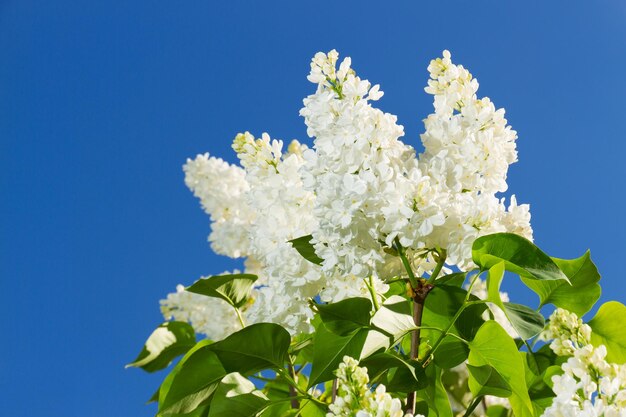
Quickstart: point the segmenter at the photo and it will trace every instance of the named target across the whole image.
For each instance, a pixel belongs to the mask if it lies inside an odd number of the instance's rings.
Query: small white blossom
[[[557,355],[564,356],[572,356],[576,350],[590,344],[591,328],[580,319],[576,314],[560,308],[557,308],[550,317],[547,329],[541,335],[542,340],[552,340],[550,347]]]
[[[303,168],[304,187],[316,194],[313,212],[319,224],[313,232],[318,255],[324,260],[323,269],[326,274],[347,277],[386,279],[381,273],[387,260],[383,247],[391,246],[397,236],[409,247],[415,242],[415,229],[428,235],[434,224],[440,224],[442,220],[439,211],[431,208],[432,203],[426,198],[416,202],[411,198],[423,180],[413,148],[398,140],[404,134],[402,126],[396,124],[396,117],[371,106],[368,101],[380,98],[382,94],[379,88],[360,78],[349,66],[351,61],[345,59],[337,72],[333,70],[338,55],[332,51],[328,55],[318,54],[313,59],[310,80],[318,84],[317,92],[304,100],[304,107],[300,113],[305,119],[308,134],[314,138],[314,149],[305,153],[306,164]],[[361,291],[357,285],[352,294],[356,295]],[[411,219],[416,228],[408,227]]]
[[[467,70],[452,63],[450,52],[430,63],[431,79],[426,91],[434,96],[435,112],[425,120],[426,131],[421,137],[425,150],[417,159],[413,148],[402,142],[403,128],[396,123],[396,118],[373,107],[369,101],[381,95],[379,87],[359,78],[350,67],[351,61],[346,58],[336,72],[338,53],[332,51],[328,54],[319,53],[313,58],[309,79],[318,85],[316,93],[306,98],[300,114],[304,116],[308,134],[314,138],[314,149],[305,153],[306,164],[303,168],[304,187],[315,193],[314,214],[320,226],[313,232],[317,253],[324,261],[322,270],[329,275],[369,277],[386,280],[384,247],[392,247],[396,238],[407,249],[440,249],[447,250],[447,264],[463,268],[471,266],[471,245],[477,237],[491,233],[509,231],[533,239],[528,205],[520,205],[513,196],[508,210],[496,193],[506,191],[506,177],[509,165],[518,159],[515,145],[516,133],[508,126],[502,109],[497,110],[488,98],[477,99],[478,83]]]
[[[228,163],[219,158],[211,157],[207,154],[197,155],[196,159],[188,159],[183,168],[185,175],[185,183],[200,201],[203,208],[210,217],[212,222],[212,230],[209,240],[213,249],[216,253],[235,258],[248,256],[248,247],[247,230],[254,220],[255,214],[248,205],[245,198],[246,193],[249,189],[244,170]]]
[[[575,314],[562,309],[557,309],[551,316],[548,328],[542,337],[546,339],[554,338],[550,346],[557,355],[570,357],[561,367],[564,374],[552,376],[553,390],[556,395],[552,403],[545,411],[542,417],[584,416],[589,417],[626,417],[626,365],[611,364],[606,361],[607,348],[603,345],[596,347],[590,344],[591,328],[585,324]]]
[[[324,284],[321,268],[305,259],[294,249],[289,240],[310,234],[318,226],[312,214],[314,195],[303,187],[300,170],[304,162],[302,155],[308,148],[294,140],[289,146],[287,154],[282,152],[283,141],[273,140],[265,132],[259,140],[247,132],[236,136],[233,147],[244,168],[249,188],[246,194],[246,203],[256,214],[256,220],[248,230],[249,248],[250,254],[257,260],[264,279],[261,286],[257,290],[254,302],[248,312],[249,322],[272,322],[281,324],[293,334],[311,331],[310,320],[314,315],[307,301],[319,294]]]
[[[473,265],[471,261],[471,245],[476,238],[486,234],[507,231],[532,239],[532,232],[528,205],[517,205],[516,199],[512,196],[509,210],[505,208],[503,199],[496,198],[496,193],[507,191],[506,177],[509,165],[517,160],[515,141],[518,135],[507,124],[503,109],[496,110],[489,98],[477,98],[478,83],[464,67],[452,63],[450,53],[444,50],[443,57],[433,60],[428,68],[431,78],[425,91],[434,95],[434,112],[424,120],[426,131],[421,137],[425,150],[419,157],[421,170],[430,180],[431,195],[436,199],[440,212],[446,217],[426,239],[425,246],[447,248],[447,263],[463,269]]]
[[[348,356],[344,356],[343,361],[336,372],[338,384],[337,398],[329,407],[329,412],[326,417],[413,417],[410,413],[405,414],[400,400],[392,397],[387,393],[384,385],[379,384],[373,393],[368,386],[369,378],[366,368],[358,367],[358,361]],[[415,417],[424,417],[418,414]]]

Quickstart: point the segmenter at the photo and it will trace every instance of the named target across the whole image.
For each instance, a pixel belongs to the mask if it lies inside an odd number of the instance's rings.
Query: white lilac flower
[[[557,355],[569,357],[565,363],[561,366],[563,373],[552,377],[553,390],[556,395],[552,403],[545,411],[542,417],[568,417],[572,416],[597,417],[626,417],[626,364],[613,364],[606,361],[607,348],[603,345],[596,347],[590,344],[590,337],[591,329],[574,314],[562,309],[557,309],[551,316],[548,328],[542,337],[554,339],[550,346]]]
[[[369,101],[380,98],[382,93],[377,86],[372,87],[368,81],[360,79],[350,67],[350,58],[344,59],[338,71],[334,70],[338,57],[335,50],[326,55],[319,53],[313,59],[309,79],[318,85],[316,93],[306,98],[300,114],[304,116],[308,134],[314,138],[314,149],[304,153],[306,161],[303,171],[305,188],[315,193],[313,213],[320,223],[313,233],[317,253],[324,260],[323,269],[325,273],[342,277],[381,278],[379,273],[386,261],[384,246],[391,246],[396,236],[408,247],[414,243],[412,224],[426,234],[432,230],[432,225],[440,224],[443,218],[427,199],[416,201],[409,197],[415,194],[423,179],[418,168],[414,149],[398,140],[404,134],[402,126],[396,124],[396,117],[372,107]],[[417,214],[416,207],[423,208],[422,214]]]
[[[254,220],[256,214],[249,207],[245,198],[246,193],[249,189],[244,170],[228,163],[219,158],[211,157],[207,153],[199,155],[194,159],[188,159],[183,168],[185,175],[185,184],[200,200],[203,208],[210,217],[212,222],[211,226],[212,230],[209,239],[212,248],[216,253],[235,258],[248,256],[248,246],[247,229]]]
[[[547,329],[541,335],[542,340],[552,340],[550,347],[557,355],[564,356],[568,356],[573,355],[576,350],[590,344],[591,333],[591,329],[589,325],[583,323],[582,321],[576,314],[564,309],[557,308],[550,317]]]
[[[318,295],[322,301],[336,301],[355,296],[368,296],[368,284],[381,294],[387,290],[385,279],[405,274],[400,260],[389,249],[397,241],[403,246],[415,272],[421,275],[430,273],[435,266],[433,250],[446,250],[448,266],[471,267],[471,245],[477,237],[490,233],[508,231],[532,238],[528,205],[518,205],[514,196],[508,209],[496,193],[505,191],[508,165],[516,161],[515,132],[507,125],[503,110],[497,110],[487,98],[477,99],[478,83],[467,70],[452,63],[449,52],[429,64],[430,80],[426,91],[434,96],[435,112],[425,120],[426,131],[421,137],[425,149],[418,159],[413,148],[398,139],[405,133],[395,117],[372,106],[383,94],[379,87],[357,76],[348,57],[338,65],[339,54],[333,50],[327,54],[319,53],[312,59],[309,80],[318,85],[316,93],[306,98],[300,112],[314,141],[313,150],[294,141],[283,154],[281,141],[273,140],[266,133],[258,140],[248,133],[238,135],[233,145],[244,169],[205,154],[187,161],[185,182],[199,199],[212,220],[211,245],[216,253],[246,258],[246,271],[260,275],[254,303],[247,311],[250,322],[269,321],[285,325],[292,334],[310,329],[308,300]],[[287,241],[312,233],[316,252],[324,263],[319,267],[301,258]]]
[[[443,163],[436,172],[440,181],[445,181],[450,188],[458,192],[465,190],[489,193],[502,192],[507,190],[506,177],[508,165],[517,161],[517,153],[515,148],[516,132],[511,129],[504,117],[504,109],[497,109],[488,98],[478,99],[476,95],[478,88],[478,83],[466,69],[451,62],[451,54],[444,50],[443,58],[432,61],[429,67],[431,80],[425,91],[435,96],[435,113],[428,116],[425,121],[426,131],[422,136],[425,151],[422,157],[423,161],[439,160]]]
[[[419,156],[420,169],[430,180],[431,193],[437,196],[438,204],[446,219],[425,238],[425,247],[439,247],[447,249],[447,263],[463,268],[471,266],[471,245],[476,238],[486,234],[505,231],[519,234],[532,240],[532,232],[528,205],[517,205],[516,199],[512,196],[510,207],[506,210],[503,199],[498,199],[495,193],[507,191],[506,177],[509,165],[517,160],[515,141],[518,135],[507,124],[503,109],[497,109],[488,98],[477,99],[478,83],[466,69],[452,63],[450,53],[444,50],[443,57],[432,60],[429,67],[430,79],[425,91],[434,95],[434,112],[424,120],[426,131],[421,136],[425,151]]]
[[[316,221],[312,214],[314,195],[303,188],[300,169],[304,162],[302,154],[307,147],[293,140],[286,154],[282,153],[283,141],[269,139],[269,135],[263,134],[261,139],[256,139],[247,132],[236,136],[233,146],[245,170],[249,189],[246,194],[246,203],[256,214],[256,220],[248,230],[250,254],[257,260],[265,278],[263,285],[257,291],[255,300],[248,313],[250,322],[273,322],[281,324],[293,334],[311,330],[309,322],[313,315],[307,300],[314,297],[321,291],[323,285],[321,268],[305,259],[294,249],[289,240],[310,234],[316,227]]]
[[[358,361],[348,356],[344,356],[343,361],[336,372],[338,384],[337,396],[334,402],[329,407],[328,417],[413,417],[411,413],[404,414],[402,407],[402,403],[399,399],[391,397],[387,392],[384,385],[379,384],[373,393],[368,386],[369,378],[366,368],[358,367]],[[414,417],[424,417],[419,414]]]
[[[313,58],[309,79],[318,85],[316,93],[306,98],[300,114],[304,116],[308,134],[314,138],[314,149],[305,153],[304,180],[305,188],[315,193],[314,214],[320,223],[314,234],[317,254],[324,260],[323,269],[328,275],[338,271],[340,276],[387,278],[382,272],[388,260],[383,251],[397,238],[402,245],[424,255],[430,249],[446,249],[448,264],[463,268],[471,265],[471,245],[477,237],[491,233],[508,231],[532,238],[528,205],[518,205],[513,196],[508,210],[496,193],[506,191],[506,177],[509,165],[517,160],[515,144],[516,133],[508,126],[502,109],[497,110],[487,98],[477,99],[478,83],[464,67],[452,64],[449,52],[429,65],[431,76],[426,92],[434,95],[435,112],[425,120],[426,131],[421,137],[425,150],[417,160],[413,148],[398,140],[404,134],[395,117],[373,107],[369,101],[380,96],[380,89],[359,78],[350,67],[351,61],[346,57],[337,71],[338,54],[333,50],[327,54],[319,53]]]

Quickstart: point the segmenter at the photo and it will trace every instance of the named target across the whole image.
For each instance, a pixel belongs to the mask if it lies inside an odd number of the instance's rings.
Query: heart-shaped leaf
[[[257,275],[247,274],[228,274],[203,278],[197,281],[185,290],[194,293],[219,298],[224,300],[231,305],[238,308],[243,306],[247,302],[252,286],[257,279]]]
[[[220,341],[207,347],[216,354],[228,373],[237,372],[247,375],[260,370],[274,368],[282,368],[285,364],[291,339],[289,333],[280,325],[272,323],[258,323],[246,327]]]
[[[601,278],[596,266],[591,260],[589,250],[584,255],[579,258],[570,260],[552,258],[559,268],[566,274],[570,281],[571,285],[563,281],[541,281],[522,278],[525,284],[540,296],[540,306],[550,303],[556,306],[570,311],[576,313],[580,318],[591,309],[600,297],[601,293],[601,288],[598,282]]]
[[[194,346],[196,342],[195,333],[192,327],[187,322],[172,321],[161,324],[148,338],[142,350],[134,361],[126,366],[129,367],[139,367],[149,372],[153,372],[167,367],[176,357],[185,353]]]
[[[223,378],[219,384],[212,399],[208,417],[251,417],[255,416],[269,404],[268,398],[260,391],[256,389],[253,383],[238,373],[230,373]]]
[[[607,349],[607,361],[621,364],[626,362],[626,333],[624,330],[624,323],[626,323],[626,306],[616,301],[609,301],[602,305],[592,320],[588,324],[592,329],[591,338],[591,342],[594,346],[605,345]]]
[[[346,335],[357,329],[369,326],[370,322],[370,313],[372,309],[372,304],[369,299],[359,297],[357,298],[349,298],[335,303],[327,304],[315,304],[320,316],[324,324],[328,330],[339,335]]]
[[[470,352],[467,363],[474,368],[488,366],[494,369],[498,375],[498,379],[503,379],[510,386],[512,393],[510,397],[514,412],[516,416],[533,416],[533,407],[529,397],[525,380],[525,367],[515,342],[497,322],[490,320],[484,323],[470,344]],[[478,395],[485,386],[470,373],[469,384],[470,389],[474,395]]]
[[[569,282],[568,278],[559,268],[553,260],[530,241],[518,235],[509,233],[497,233],[480,237],[475,240],[472,249],[472,257],[474,262],[483,269],[488,269],[500,262],[504,261],[506,270],[513,272],[525,278],[541,280],[562,280]]]
[[[186,354],[165,379],[159,391],[159,416],[165,416],[171,414],[180,414],[189,413],[208,403],[219,382],[227,373],[216,354],[210,350],[210,341],[201,341]]]

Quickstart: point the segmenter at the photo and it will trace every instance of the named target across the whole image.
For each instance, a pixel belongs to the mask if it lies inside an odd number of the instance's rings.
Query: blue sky
[[[230,269],[236,264],[212,254],[207,244],[208,220],[184,185],[181,167],[187,157],[206,152],[234,161],[230,143],[237,131],[268,132],[275,138],[309,140],[298,112],[303,98],[315,89],[306,79],[311,55],[334,48],[350,57],[361,76],[381,85],[386,95],[378,104],[386,111],[397,114],[406,131],[405,140],[418,148],[423,119],[431,110],[431,99],[423,92],[429,60],[447,49],[480,80],[482,93],[507,110],[508,121],[518,132],[519,162],[510,168],[509,185],[520,201],[530,203],[537,244],[553,256],[573,259],[589,248],[603,276],[603,300],[626,301],[626,291],[621,264],[626,251],[624,98],[626,94],[626,3],[622,1],[426,2],[277,2],[149,1],[139,2],[1,0],[0,5],[0,214],[0,282],[4,315],[0,348],[0,410],[10,416],[151,416],[155,409],[144,404],[165,374],[150,375],[123,367],[139,350],[146,337],[161,320],[157,302],[180,283],[189,284],[200,276]],[[535,298],[512,281],[506,286],[513,301],[536,304]]]

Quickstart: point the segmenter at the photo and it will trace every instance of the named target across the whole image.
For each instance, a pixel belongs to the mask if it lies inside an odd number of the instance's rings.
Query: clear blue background
[[[481,93],[507,109],[508,120],[519,133],[519,162],[510,169],[509,189],[531,205],[536,242],[552,256],[575,258],[589,248],[603,275],[604,299],[626,300],[623,266],[625,255],[625,190],[626,5],[624,1],[542,1],[382,2],[156,1],[62,1],[0,0],[0,153],[1,215],[0,286],[2,301],[0,352],[0,415],[18,416],[151,416],[155,408],[142,405],[164,377],[122,368],[139,350],[146,337],[160,321],[158,301],[180,283],[189,284],[200,276],[233,267],[232,261],[214,256],[207,245],[208,220],[184,185],[181,167],[186,158],[206,151],[233,161],[230,143],[237,131],[268,132],[275,138],[308,140],[298,111],[303,97],[315,90],[306,80],[311,55],[334,48],[352,57],[354,66],[363,77],[381,85],[386,94],[379,106],[398,115],[406,130],[406,141],[418,147],[423,118],[431,111],[431,98],[423,92],[428,62],[446,48],[481,81]],[[517,285],[508,285],[513,301],[536,304],[536,299]]]

